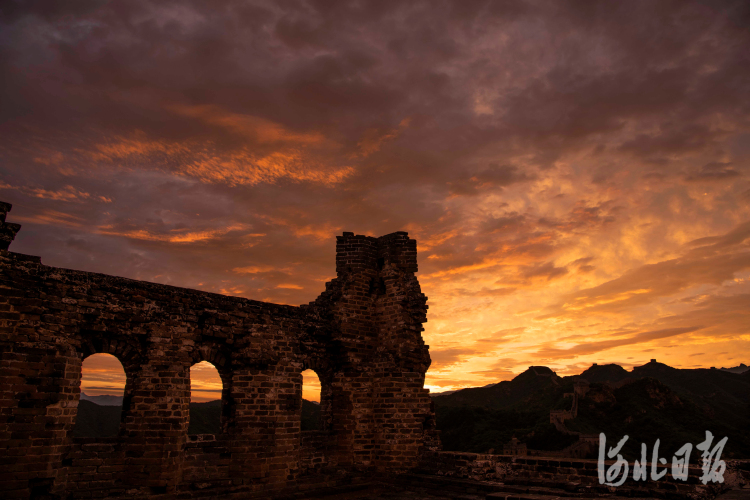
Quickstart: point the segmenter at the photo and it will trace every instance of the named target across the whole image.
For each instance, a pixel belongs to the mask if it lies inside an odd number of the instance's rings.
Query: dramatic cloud
[[[655,331],[641,332],[626,338],[578,344],[574,347],[567,349],[544,348],[536,353],[538,356],[546,358],[563,357],[573,357],[584,354],[591,354],[625,345],[636,344],[675,336],[699,330],[702,327],[689,327],[687,328],[675,328]]]
[[[419,241],[420,282],[431,303],[424,336],[434,360],[426,381],[433,390],[492,383],[539,363],[570,374],[595,361],[636,365],[655,355],[674,366],[719,365],[750,359],[750,177],[750,7],[743,1],[540,2],[535,0],[394,2],[378,0],[335,2],[311,0],[128,1],[28,2],[13,0],[0,6],[0,199],[13,204],[10,220],[24,224],[11,250],[42,256],[43,263],[289,304],[312,301],[334,275],[335,236],[345,230],[377,236],[404,229]]]
[[[609,312],[616,313],[630,310],[636,306],[650,303],[660,297],[670,296],[699,285],[720,285],[727,281],[733,281],[735,276],[750,269],[750,222],[742,224],[723,236],[703,238],[690,242],[685,246],[692,247],[680,257],[642,266],[626,272],[622,276],[592,288],[580,290],[563,298],[563,302],[553,307],[553,312],[541,317],[546,318],[558,316],[586,316],[594,313]]]

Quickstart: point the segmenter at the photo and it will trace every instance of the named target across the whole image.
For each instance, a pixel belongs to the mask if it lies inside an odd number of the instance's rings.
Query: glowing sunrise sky
[[[0,8],[0,199],[14,204],[8,220],[23,225],[10,250],[42,257],[42,263],[298,306],[314,299],[335,275],[335,236],[347,231],[376,236],[404,229],[418,242],[419,280],[430,306],[423,335],[433,359],[425,384],[434,391],[484,385],[511,378],[531,365],[547,365],[562,375],[577,374],[594,362],[637,366],[653,358],[678,368],[733,366],[750,359],[750,5],[746,1],[509,2],[295,1],[141,1],[11,2]],[[218,386],[196,369],[191,387],[209,399]],[[83,374],[105,378],[114,372],[103,363]]]

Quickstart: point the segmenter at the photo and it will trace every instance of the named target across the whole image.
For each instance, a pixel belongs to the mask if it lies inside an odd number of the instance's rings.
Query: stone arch
[[[230,354],[225,349],[212,346],[207,346],[199,346],[194,349],[191,354],[191,360],[193,364],[202,361],[207,361],[214,365],[220,373],[224,369],[228,370],[231,358]]]
[[[333,378],[333,369],[329,361],[324,357],[308,357],[303,360],[300,374],[307,370],[312,370],[317,376],[320,382],[320,413],[318,430],[329,432],[332,428],[334,415],[333,414],[333,388],[332,384]],[[300,386],[300,400],[302,397],[302,389]]]
[[[71,430],[74,437],[113,437],[120,434],[123,430],[124,416],[122,400],[127,379],[123,365],[116,356],[108,353],[94,353],[84,358],[81,363],[80,389],[77,414]],[[108,396],[121,396],[119,403],[111,398],[107,397],[95,401],[90,399],[83,400],[85,382],[91,382],[91,378],[87,379],[86,370],[98,364],[101,369],[102,360],[107,365],[110,378],[113,374],[113,369],[123,374],[123,388],[107,392]],[[88,392],[86,396],[97,398],[99,394]],[[92,427],[84,423],[97,424]],[[119,364],[119,369],[114,366]]]
[[[124,370],[126,378],[123,396],[121,415],[120,434],[124,429],[125,423],[132,410],[132,401],[134,388],[133,382],[140,368],[146,357],[144,346],[134,337],[109,336],[107,332],[81,332],[79,339],[80,345],[76,350],[80,363],[78,368],[80,381],[83,360],[94,354],[109,354],[117,358]]]
[[[220,424],[221,434],[227,434],[235,425],[235,421],[236,405],[232,397],[232,390],[231,392],[233,372],[231,368],[231,355],[227,349],[222,347],[216,346],[205,345],[199,346],[192,350],[190,358],[190,367],[202,361],[206,361],[212,364],[216,369],[222,382],[221,401],[221,415]]]
[[[133,337],[111,337],[105,332],[93,332],[91,333],[83,333],[80,337],[80,346],[77,351],[81,360],[82,360],[94,354],[110,354],[116,357],[121,363],[128,377],[133,375],[145,358],[145,347]]]
[[[308,369],[301,372],[302,380],[301,394],[302,398],[301,405],[302,410],[301,415],[301,431],[315,431],[320,429],[321,425],[320,412],[321,408],[320,404],[321,398],[322,386],[319,375],[313,370]]]
[[[309,356],[305,357],[302,361],[303,371],[309,369],[314,371],[317,373],[326,373],[332,370],[331,364],[329,360],[321,355],[322,356]]]

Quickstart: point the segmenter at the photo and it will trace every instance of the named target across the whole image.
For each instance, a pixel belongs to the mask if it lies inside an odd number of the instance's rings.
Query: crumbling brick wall
[[[351,474],[367,472],[399,472],[415,466],[424,452],[440,448],[428,391],[422,387],[431,358],[421,336],[428,306],[417,281],[416,243],[404,231],[377,238],[345,233],[337,238],[336,276],[318,299],[308,305],[293,307],[43,265],[40,258],[0,250],[0,491],[5,498],[171,495],[220,496],[226,495],[261,496],[329,483],[320,479],[332,466]],[[94,353],[111,353],[122,363],[126,376],[120,432],[116,438],[95,440],[71,437],[79,399],[82,360]],[[215,365],[223,382],[221,435],[187,436],[190,395],[189,366],[204,359]],[[315,369],[322,384],[321,431],[300,432],[302,370]],[[11,205],[0,202],[0,234],[9,244],[20,227],[4,222]]]

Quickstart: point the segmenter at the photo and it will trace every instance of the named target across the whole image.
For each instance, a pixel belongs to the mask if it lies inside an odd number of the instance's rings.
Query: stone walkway
[[[468,492],[462,493],[450,491],[438,491],[426,488],[407,488],[395,485],[391,486],[377,485],[358,491],[315,497],[316,500],[400,500],[460,500],[587,500],[591,499],[602,500],[621,498],[615,495],[608,496],[604,495],[585,496],[552,488],[517,488],[512,485],[505,485],[499,488],[507,491],[497,491],[492,493],[478,492]],[[713,500],[750,500],[750,489],[744,488],[726,492]],[[651,500],[655,497],[646,497],[642,498],[630,497],[630,500]]]

